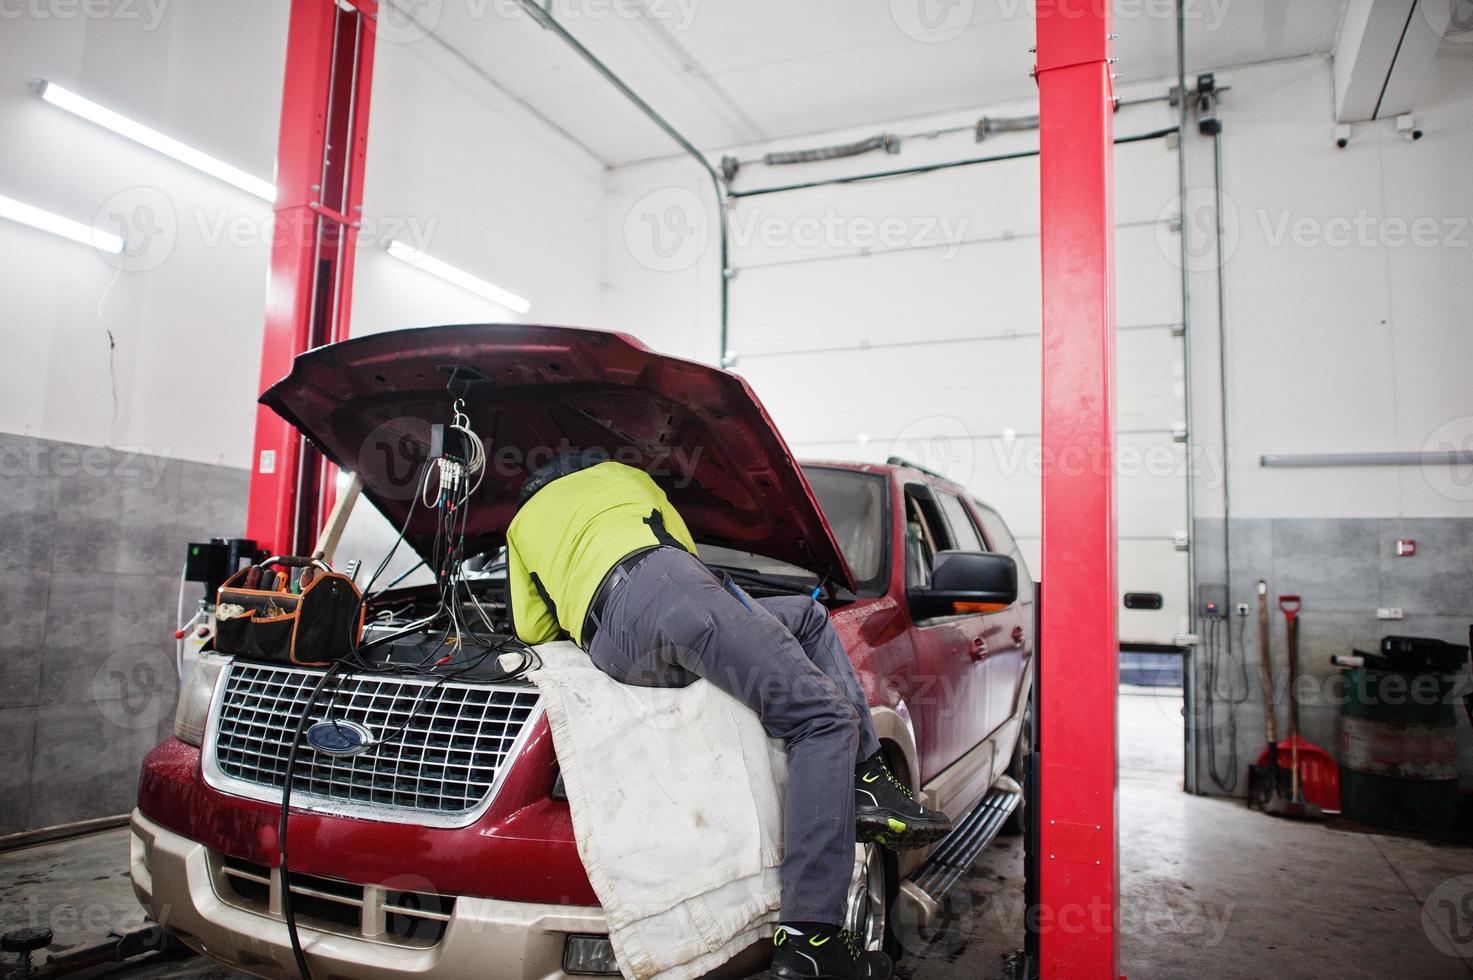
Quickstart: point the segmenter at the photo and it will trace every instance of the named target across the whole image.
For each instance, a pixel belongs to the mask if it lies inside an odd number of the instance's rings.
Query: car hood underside
[[[514,514],[517,492],[529,473],[560,451],[600,449],[619,461],[645,469],[661,484],[698,541],[723,545],[790,562],[852,590],[852,577],[803,473],[750,388],[737,375],[706,365],[657,354],[626,334],[563,327],[491,324],[427,327],[376,334],[321,347],[297,356],[289,375],[268,389],[260,399],[304,434],[332,462],[361,476],[365,496],[398,528],[409,518],[433,424],[450,422],[457,397],[488,452],[486,472],[466,520],[468,551],[498,547]],[[409,521],[405,541],[423,556],[431,551],[437,522],[420,506]]]

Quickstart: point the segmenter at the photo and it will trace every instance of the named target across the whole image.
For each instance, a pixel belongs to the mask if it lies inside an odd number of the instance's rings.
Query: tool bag
[[[366,614],[360,591],[349,578],[307,558],[279,557],[269,559],[259,566],[266,582],[276,578],[270,567],[313,569],[317,574],[299,594],[265,587],[247,588],[245,584],[253,569],[240,569],[221,586],[218,592],[214,650],[246,659],[303,666],[322,666],[349,655],[357,645]],[[228,606],[244,607],[245,614],[224,618],[217,614]]]

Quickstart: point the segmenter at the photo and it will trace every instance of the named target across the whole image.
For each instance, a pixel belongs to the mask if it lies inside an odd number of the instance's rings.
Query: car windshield
[[[813,466],[804,471],[859,586],[859,595],[883,593],[885,546],[883,527],[885,481],[877,475],[836,468]],[[701,558],[709,564],[733,572],[743,584],[808,590],[819,584],[818,576],[807,570],[785,562],[733,548],[703,543],[700,547]]]

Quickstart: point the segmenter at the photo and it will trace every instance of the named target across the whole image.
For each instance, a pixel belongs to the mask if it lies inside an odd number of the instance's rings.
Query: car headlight
[[[177,738],[190,745],[198,747],[202,745],[213,696],[222,671],[230,662],[230,658],[203,655],[196,662],[180,695],[175,718],[174,733]]]

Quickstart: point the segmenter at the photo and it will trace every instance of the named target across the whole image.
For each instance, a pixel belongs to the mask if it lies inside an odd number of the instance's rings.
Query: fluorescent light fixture
[[[125,244],[122,237],[93,227],[89,225],[48,212],[8,197],[0,196],[0,217],[8,218],[80,243],[90,245],[110,254],[122,254]]]
[[[119,114],[49,81],[41,80],[37,84],[37,92],[43,100],[194,168],[271,202],[276,200],[276,188],[272,183],[252,175]]]
[[[391,240],[387,247],[388,254],[466,290],[486,298],[519,314],[525,313],[531,308],[528,300],[432,257],[397,240]]]

